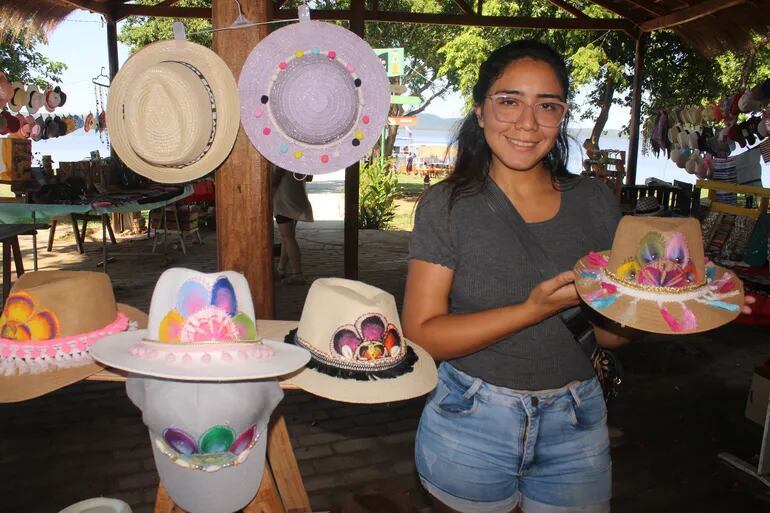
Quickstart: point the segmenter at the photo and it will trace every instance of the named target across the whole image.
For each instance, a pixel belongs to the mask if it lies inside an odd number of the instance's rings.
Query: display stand
[[[267,453],[264,473],[256,497],[243,509],[243,513],[311,513],[310,502],[301,477],[284,419],[279,406],[272,416],[268,432]],[[257,331],[262,337],[273,340],[282,340],[284,335],[298,326],[296,321],[287,321],[271,322],[270,329],[257,320]],[[175,505],[160,481],[156,497],[155,513],[186,513],[182,509]],[[126,374],[121,371],[104,370],[87,378],[86,381],[126,381]],[[297,390],[296,386],[280,383],[283,390]]]
[[[756,467],[742,459],[730,453],[723,452],[718,454],[719,459],[731,466],[757,479],[770,488],[770,401],[769,399],[766,411],[758,465]]]
[[[708,196],[711,201],[710,210],[735,215],[748,217],[755,220],[759,218],[760,214],[768,212],[768,207],[770,203],[770,188],[758,187],[734,184],[711,180],[698,180],[695,187],[708,190]],[[749,196],[754,196],[756,208],[747,208],[715,201],[715,191],[732,192]]]

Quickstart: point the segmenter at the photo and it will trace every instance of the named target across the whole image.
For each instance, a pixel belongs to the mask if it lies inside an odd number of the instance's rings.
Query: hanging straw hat
[[[33,115],[37,113],[44,104],[44,95],[39,89],[36,85],[30,85],[27,90],[28,96],[28,101],[26,105],[29,114]]]
[[[25,106],[29,100],[24,84],[19,82],[15,82],[11,84],[13,90],[13,94],[8,103],[8,107],[14,112],[19,112],[21,108]]]
[[[179,183],[196,179],[216,169],[231,151],[239,129],[239,107],[237,87],[231,72],[226,63],[212,51],[189,41],[172,40],[153,43],[143,48],[127,60],[111,84],[107,112],[111,144],[122,161],[132,170],[157,182]]]
[[[101,365],[94,362],[89,353],[94,342],[108,335],[129,330],[129,321],[133,321],[135,327],[145,327],[147,315],[129,306],[116,303],[109,277],[105,273],[78,271],[39,271],[25,273],[14,283],[0,318],[0,403],[21,401],[39,396],[83,379],[103,369]]]
[[[622,325],[648,332],[670,334],[686,334],[707,331],[728,323],[738,316],[744,301],[742,283],[733,273],[705,261],[700,224],[694,218],[626,217],[619,222],[611,251],[590,254],[579,261],[575,268],[577,275],[576,286],[581,299],[602,315]]]
[[[244,276],[232,271],[207,274],[183,268],[171,268],[161,275],[154,289],[149,314],[148,329],[109,337],[92,347],[92,356],[103,364],[137,374],[186,381],[230,381],[269,378],[293,372],[308,363],[309,355],[305,350],[279,342],[264,340],[258,332],[249,286]]]
[[[385,291],[358,281],[336,278],[322,278],[313,282],[308,293],[298,327],[287,335],[285,341],[308,350],[312,355],[307,367],[288,377],[287,381],[313,394],[334,400],[355,403],[382,403],[408,399],[426,394],[437,385],[437,375],[434,361],[425,350],[403,337],[394,297]]]
[[[379,138],[381,128],[385,125],[390,102],[389,82],[383,65],[371,47],[353,32],[333,24],[315,21],[304,21],[278,29],[259,42],[246,60],[239,79],[242,124],[251,142],[264,157],[281,168],[306,174],[318,174],[336,171],[357,162],[366,155]]]

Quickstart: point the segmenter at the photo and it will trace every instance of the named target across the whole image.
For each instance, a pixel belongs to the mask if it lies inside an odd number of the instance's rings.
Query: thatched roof
[[[10,32],[14,37],[26,31],[28,41],[35,35],[44,35],[55,28],[58,24],[62,20],[78,7],[56,0],[39,0],[17,1],[10,0],[3,3],[0,7],[0,32],[4,34]]]
[[[770,0],[541,0],[559,7],[572,18],[566,20],[569,28],[585,28],[602,31],[609,26],[613,30],[622,30],[634,34],[665,28],[672,29],[696,49],[707,56],[714,56],[726,50],[741,50],[751,43],[753,34],[766,35],[770,33]],[[0,29],[19,32],[29,27],[46,33],[78,6],[99,13],[116,20],[132,15],[187,17],[210,16],[210,9],[177,7],[175,0],[158,0],[151,6],[134,4],[129,0],[5,0],[0,8]],[[365,10],[366,20],[469,25],[488,25],[518,27],[565,27],[565,18],[541,18],[534,20],[483,16],[474,11],[474,4],[481,5],[483,1],[463,0],[446,0],[445,14],[432,14]],[[611,20],[589,18],[581,11],[589,2],[598,5],[618,17]],[[273,12],[274,18],[296,17],[296,8],[281,8],[285,0],[266,0],[275,5]],[[350,10],[315,11],[318,19],[350,19]],[[367,4],[377,6],[377,1]]]

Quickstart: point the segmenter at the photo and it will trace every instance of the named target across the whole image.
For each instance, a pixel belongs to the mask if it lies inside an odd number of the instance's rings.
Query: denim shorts
[[[438,386],[430,395],[421,417],[416,440],[415,461],[422,483],[431,495],[448,506],[463,513],[507,513],[518,505],[525,513],[604,513],[610,510],[611,486],[611,466],[605,404],[600,385],[596,379],[577,382],[559,389],[539,391],[518,391],[492,385],[464,373],[445,362],[440,365]]]

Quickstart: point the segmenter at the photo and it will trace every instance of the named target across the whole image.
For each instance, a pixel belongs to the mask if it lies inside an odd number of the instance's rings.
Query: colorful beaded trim
[[[101,338],[125,331],[129,328],[130,320],[123,314],[119,312],[116,319],[106,327],[92,332],[73,336],[41,341],[22,341],[6,339],[0,339],[0,374],[7,376],[26,373],[37,374],[60,368],[74,367],[87,364],[93,361],[88,352],[88,348]]]
[[[130,347],[129,352],[133,357],[149,360],[157,360],[161,359],[168,364],[179,364],[186,365],[199,362],[205,364],[230,364],[234,362],[252,359],[264,359],[272,357],[274,353],[272,349],[260,342],[254,343],[239,342],[235,343],[223,343],[215,341],[204,343],[189,344],[181,345],[144,340]]]
[[[365,103],[362,90],[362,79],[356,74],[354,65],[345,61],[333,50],[323,50],[318,47],[298,50],[278,63],[277,69],[266,85],[267,92],[259,98],[262,105],[268,106],[276,83],[282,74],[292,69],[293,65],[301,59],[325,59],[336,63],[350,75],[350,79],[358,97],[356,112],[349,125],[336,134],[321,141],[305,142],[295,136],[288,134],[270,108],[267,109],[267,121],[260,132],[265,136],[274,136],[274,130],[284,141],[279,147],[280,152],[286,154],[290,153],[297,160],[304,158],[303,149],[317,147],[349,140],[351,145],[359,146],[364,136],[364,132],[359,124],[367,125],[370,121],[370,116],[362,113]],[[323,153],[320,157],[320,162],[333,164],[333,157],[339,157],[339,150],[334,150],[330,153]],[[255,118],[264,118],[264,111],[259,108],[254,112]]]

